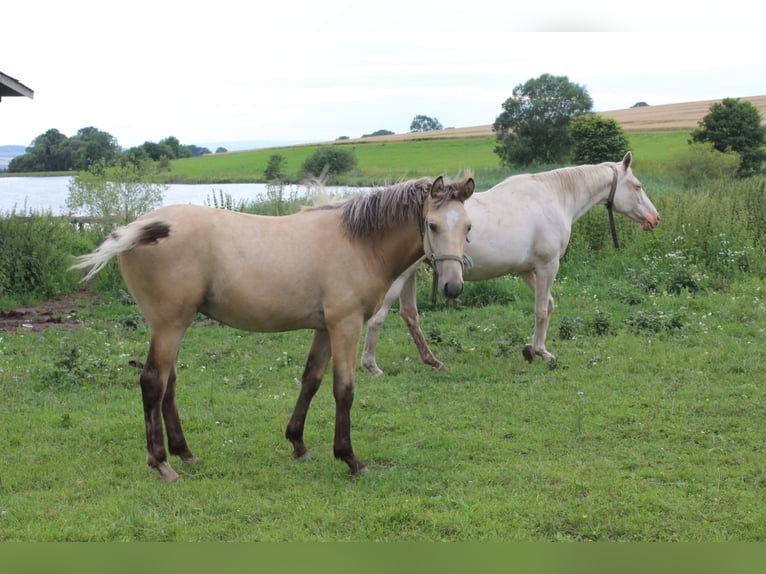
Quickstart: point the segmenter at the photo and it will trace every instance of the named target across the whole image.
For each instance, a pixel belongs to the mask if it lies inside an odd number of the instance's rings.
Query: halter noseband
[[[618,176],[617,170],[614,166],[610,166],[613,172],[613,176],[609,194],[606,202],[606,206],[608,213],[610,226],[614,247],[619,249],[619,243],[615,226],[613,212],[613,202],[616,191]]]
[[[464,271],[470,269],[473,265],[472,258],[466,254],[462,256],[447,254],[436,254],[433,249],[431,244],[429,224],[424,218],[422,225],[422,231],[424,252],[426,257],[426,261],[430,264],[433,270],[432,297],[431,295],[432,304],[435,303],[438,285],[438,270],[436,266],[436,262],[446,260],[452,260],[461,263]]]

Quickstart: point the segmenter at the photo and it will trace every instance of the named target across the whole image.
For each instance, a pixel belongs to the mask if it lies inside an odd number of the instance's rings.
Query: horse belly
[[[248,289],[237,287],[223,287],[212,290],[200,308],[201,312],[229,326],[243,330],[262,332],[278,332],[302,329],[324,329],[325,325],[323,309],[317,293],[299,293],[287,285],[282,288],[255,284]]]

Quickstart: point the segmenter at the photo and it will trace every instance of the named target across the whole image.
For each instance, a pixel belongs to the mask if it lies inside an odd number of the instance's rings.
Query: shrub
[[[619,161],[629,149],[629,144],[622,128],[615,120],[594,114],[587,114],[579,117],[571,121],[569,128],[569,134],[572,146],[572,161],[576,164],[596,164],[607,161]]]
[[[689,189],[710,181],[718,179],[730,179],[735,177],[740,168],[741,157],[734,151],[722,152],[715,149],[712,143],[704,142],[691,144],[688,149],[675,155],[672,165],[672,176],[685,188]]]
[[[102,164],[94,164],[86,171],[79,172],[70,183],[66,206],[74,213],[78,213],[102,220],[106,229],[111,229],[115,223],[120,225],[129,223],[141,215],[162,204],[165,186],[149,182],[145,169],[129,162],[113,168],[107,168]]]
[[[39,215],[20,216],[12,213],[9,217],[0,218],[0,300],[4,301],[4,305],[13,305],[17,302],[29,303],[47,299],[75,291],[80,277],[78,273],[67,271],[72,262],[71,254],[87,250],[90,245],[67,219],[50,215]]]
[[[322,147],[313,153],[310,157],[306,159],[302,167],[305,175],[310,176],[318,177],[326,170],[327,175],[332,176],[344,173],[353,169],[356,165],[356,158],[353,151],[336,147]]]

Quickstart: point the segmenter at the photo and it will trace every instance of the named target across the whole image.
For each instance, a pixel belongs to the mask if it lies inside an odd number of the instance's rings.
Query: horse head
[[[641,224],[644,230],[648,231],[657,226],[660,220],[660,215],[643,188],[641,183],[631,170],[632,154],[629,150],[625,155],[622,161],[613,166],[615,180],[612,193],[613,197],[612,204],[616,211]]]
[[[464,255],[464,246],[467,240],[467,235],[471,228],[471,223],[463,204],[474,193],[475,183],[471,177],[455,182],[446,183],[440,175],[432,184],[423,209],[424,216],[422,225],[423,239],[423,249],[426,257],[431,263],[438,278],[438,290],[448,298],[455,298],[463,292],[463,269],[467,261]]]

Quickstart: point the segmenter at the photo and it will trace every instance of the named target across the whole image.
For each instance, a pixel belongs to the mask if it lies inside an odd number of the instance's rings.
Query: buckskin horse
[[[331,359],[333,363],[333,390],[336,406],[333,454],[348,465],[351,476],[367,470],[353,452],[350,433],[350,412],[354,397],[356,357],[364,322],[377,310],[393,281],[414,262],[425,255],[439,271],[439,290],[448,298],[456,298],[463,290],[462,272],[464,245],[471,224],[463,205],[475,190],[472,177],[448,182],[441,177],[403,182],[375,190],[338,204],[310,208],[282,217],[261,216],[191,205],[176,205],[160,208],[111,233],[94,252],[77,258],[73,267],[88,270],[82,281],[92,278],[112,257],[117,257],[122,276],[150,329],[149,351],[140,376],[145,421],[148,465],[158,471],[163,481],[177,481],[178,475],[167,460],[163,422],[167,433],[168,451],[185,462],[197,461],[184,436],[175,399],[177,381],[176,362],[184,334],[198,311],[229,326],[248,331],[273,332],[306,329],[314,330],[298,399],[285,431],[296,459],[311,458],[303,439],[305,418]]]

